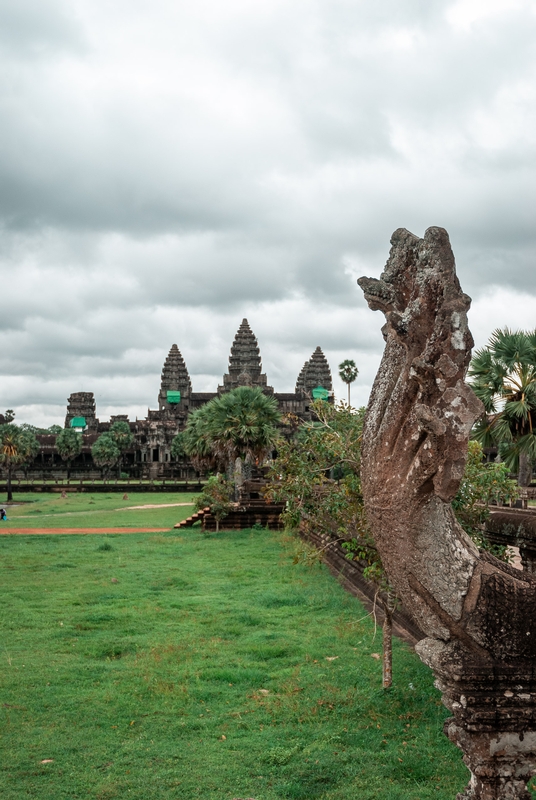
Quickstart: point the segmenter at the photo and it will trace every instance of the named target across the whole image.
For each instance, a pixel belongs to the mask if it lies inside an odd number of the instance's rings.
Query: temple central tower
[[[240,386],[257,386],[269,393],[273,393],[273,388],[267,385],[267,377],[262,372],[261,358],[257,340],[250,327],[247,319],[243,319],[234,339],[229,358],[229,372],[223,376],[223,385],[218,387],[218,393],[228,392]]]

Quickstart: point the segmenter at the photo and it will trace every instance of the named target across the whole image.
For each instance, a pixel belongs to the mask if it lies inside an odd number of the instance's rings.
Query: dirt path
[[[188,503],[156,504],[150,504],[138,506],[124,507],[126,506],[110,509],[105,508],[90,511],[86,510],[69,512],[65,511],[60,512],[62,517],[69,516],[78,516],[90,514],[94,515],[112,513],[117,511],[121,511],[139,509],[155,509],[167,507],[186,506],[194,508],[194,503]],[[30,518],[35,519],[35,513],[24,515],[18,515],[9,520],[21,520]],[[53,511],[50,513],[41,515],[40,518],[58,517],[58,511]],[[10,508],[13,506],[22,504],[6,504],[6,508]]]
[[[151,509],[171,507],[186,506],[191,506],[195,505],[191,502],[187,503],[177,503],[155,504],[149,504],[136,506],[124,507],[113,509],[118,511],[122,510],[143,509]]]
[[[114,528],[108,527],[106,528],[4,528],[0,528],[0,535],[26,535],[67,534],[77,534],[81,535],[94,534],[122,534],[145,533],[160,533],[169,532],[171,528]]]

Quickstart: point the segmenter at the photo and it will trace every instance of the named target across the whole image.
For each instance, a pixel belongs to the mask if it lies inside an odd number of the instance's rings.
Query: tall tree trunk
[[[384,614],[384,619],[382,627],[383,643],[382,680],[382,685],[384,689],[390,688],[392,684],[392,614],[394,607],[394,594],[388,589],[387,596],[387,601],[381,603]]]
[[[233,479],[235,490],[235,501],[238,502],[240,498],[242,487],[244,481],[243,464],[242,460],[239,456],[234,462]]]
[[[348,392],[348,404],[350,407],[350,383],[347,384]]]
[[[13,498],[12,487],[12,467],[10,464],[7,469],[7,502],[12,502]]]
[[[518,482],[519,486],[526,487],[530,485],[532,477],[532,467],[529,455],[524,452],[520,452],[519,457],[519,465]]]
[[[383,660],[382,681],[382,685],[384,689],[391,687],[392,683],[392,619],[390,611],[385,614],[383,626]]]

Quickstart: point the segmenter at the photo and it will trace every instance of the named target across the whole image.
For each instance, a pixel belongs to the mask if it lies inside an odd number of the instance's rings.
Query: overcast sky
[[[215,0],[0,0],[0,271],[0,409],[16,408],[18,421],[44,425],[63,422],[67,396],[74,391],[94,391],[101,420],[116,412],[142,417],[157,404],[161,367],[172,343],[178,343],[197,391],[214,391],[227,368],[230,345],[243,317],[247,317],[260,345],[264,369],[276,391],[293,391],[298,371],[320,344],[336,376],[338,362],[353,357],[361,371],[351,400],[365,404],[382,351],[380,314],[369,311],[355,282],[360,275],[379,276],[388,254],[390,234],[400,226],[420,235],[432,224],[449,230],[462,286],[474,299],[469,321],[478,347],[484,344],[494,327],[536,327],[536,0]],[[345,386],[336,378],[335,391],[343,398]]]

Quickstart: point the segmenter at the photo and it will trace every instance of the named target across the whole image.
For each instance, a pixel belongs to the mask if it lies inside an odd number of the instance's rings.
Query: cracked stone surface
[[[472,777],[458,800],[530,800],[526,785],[536,768],[536,635],[531,624],[536,615],[536,579],[480,552],[457,523],[451,505],[464,471],[470,428],[483,410],[479,400],[464,382],[473,343],[466,319],[471,299],[460,290],[447,231],[432,226],[421,239],[401,228],[392,235],[390,256],[380,279],[362,278],[358,281],[372,310],[381,310],[385,316],[385,351],[371,394],[364,427],[362,455],[362,483],[367,517],[388,576],[402,602],[428,637],[416,646],[421,659],[433,669],[445,704],[454,715],[445,725],[445,734],[460,747]]]

